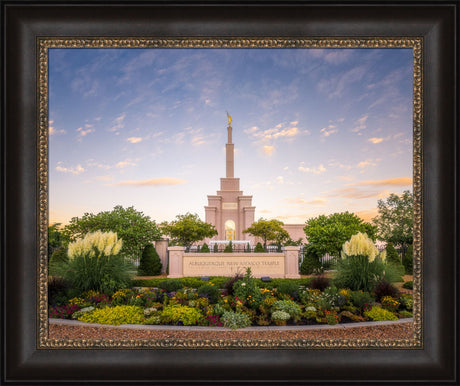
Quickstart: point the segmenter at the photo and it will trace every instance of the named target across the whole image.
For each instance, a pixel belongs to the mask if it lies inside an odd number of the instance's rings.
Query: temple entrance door
[[[236,227],[235,226],[235,222],[232,220],[227,220],[225,223],[225,240],[235,240],[235,231]]]

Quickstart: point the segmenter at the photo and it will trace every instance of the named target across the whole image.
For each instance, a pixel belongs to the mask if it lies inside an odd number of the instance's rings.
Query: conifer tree
[[[147,244],[144,249],[140,260],[140,264],[138,268],[138,276],[156,276],[161,274],[162,264],[157,252],[152,244]]]

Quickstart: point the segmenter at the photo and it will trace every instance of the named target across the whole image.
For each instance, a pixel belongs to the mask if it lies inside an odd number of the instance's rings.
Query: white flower
[[[111,256],[116,255],[120,252],[122,245],[122,239],[118,240],[117,234],[113,232],[109,232],[95,231],[97,232],[88,233],[82,238],[77,239],[75,242],[69,244],[68,251],[69,258],[73,259],[77,256],[82,256],[87,255],[90,257],[99,257],[102,255]]]
[[[357,234],[352,236],[351,239],[343,244],[342,252],[341,254],[342,258],[349,256],[363,255],[368,257],[369,261],[372,262],[379,253],[372,240],[368,237],[366,233],[357,232]]]

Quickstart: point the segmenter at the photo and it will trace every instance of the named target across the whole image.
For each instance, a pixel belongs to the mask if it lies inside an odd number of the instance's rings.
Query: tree
[[[375,240],[376,227],[369,223],[365,222],[355,214],[347,212],[335,213],[327,216],[323,215],[308,220],[304,229],[309,245],[313,245],[320,257],[326,254],[339,258],[343,244],[353,236],[359,232],[365,233],[373,240]]]
[[[213,225],[201,221],[197,214],[186,213],[185,215],[177,215],[175,220],[169,223],[163,223],[161,228],[163,232],[171,237],[173,242],[188,248],[195,242],[200,241],[207,237],[211,238],[218,233]]]
[[[204,243],[200,251],[200,253],[210,253],[210,251],[209,246],[205,243]]]
[[[64,233],[72,241],[84,236],[87,233],[99,230],[106,232],[111,231],[116,232],[119,238],[123,239],[123,246],[120,254],[125,257],[135,260],[139,258],[145,245],[161,238],[161,232],[155,222],[141,212],[135,210],[134,207],[123,208],[122,206],[115,206],[112,211],[104,211],[97,214],[86,213],[80,218],[76,217],[72,218],[70,222],[64,229]]]
[[[413,244],[409,245],[407,250],[403,258],[402,263],[404,267],[406,276],[407,275],[412,275],[413,273]]]
[[[233,251],[233,247],[231,239],[230,241],[226,246],[224,250],[224,253],[232,253]]]
[[[385,200],[378,200],[378,216],[373,219],[373,223],[378,227],[378,237],[383,240],[401,246],[405,250],[413,241],[413,195],[407,189],[402,195],[392,194]]]
[[[386,249],[386,258],[387,262],[395,264],[401,264],[401,260],[399,257],[398,253],[391,242],[389,242],[386,246],[385,251]]]
[[[50,259],[52,255],[59,247],[63,246],[63,244],[67,244],[65,238],[62,233],[61,227],[61,223],[54,223],[48,227],[48,258]]]
[[[262,238],[264,243],[264,249],[267,245],[267,241],[273,241],[277,243],[281,243],[284,241],[289,239],[289,235],[287,231],[282,227],[284,223],[278,220],[267,220],[262,218],[255,222],[248,228],[242,231],[244,233],[248,233],[256,237]]]
[[[152,244],[147,244],[143,250],[138,269],[138,276],[156,276],[161,274],[161,270],[162,266],[161,259],[160,259],[156,250]]]
[[[265,252],[265,250],[261,243],[259,241],[256,245],[256,246],[254,250],[255,253],[260,253]]]
[[[300,273],[304,275],[309,275],[315,273],[316,271],[320,271],[321,267],[321,262],[320,257],[315,249],[312,245],[307,245],[304,250],[304,257],[302,263],[300,267]]]

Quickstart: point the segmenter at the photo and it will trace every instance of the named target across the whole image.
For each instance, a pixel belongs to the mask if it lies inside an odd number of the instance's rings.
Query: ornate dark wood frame
[[[456,239],[455,194],[456,190],[455,79],[455,17],[458,6],[454,3],[414,5],[344,4],[315,5],[307,3],[277,4],[160,4],[150,3],[101,5],[95,2],[87,5],[82,3],[45,5],[38,1],[31,3],[3,1],[2,10],[4,23],[3,56],[5,83],[2,108],[6,119],[2,122],[4,165],[2,182],[5,187],[3,239],[5,291],[4,313],[5,381],[75,380],[160,381],[227,380],[304,381],[357,381],[424,380],[451,381],[455,379],[455,297]],[[316,45],[326,47],[410,46],[414,49],[414,189],[416,195],[415,268],[416,302],[414,339],[407,342],[373,341],[282,342],[277,344],[249,341],[203,343],[207,350],[196,350],[203,342],[163,342],[136,344],[132,342],[57,342],[47,339],[46,314],[46,279],[47,171],[47,111],[45,57],[47,47],[60,43],[65,47],[108,44],[112,47],[145,44],[152,46],[242,46],[247,47]],[[422,271],[426,290],[422,293]],[[223,347],[239,350],[214,350]],[[90,348],[98,350],[81,350],[72,348]]]

